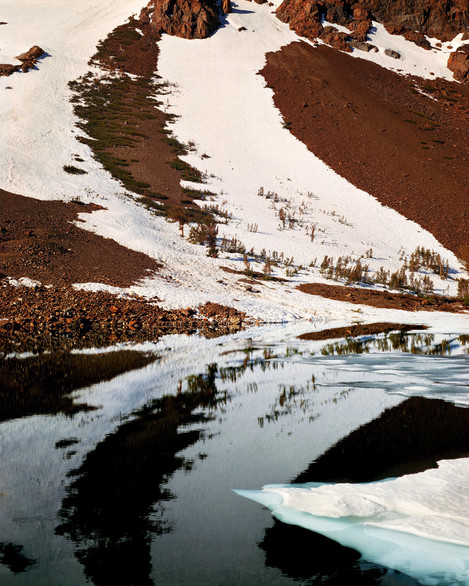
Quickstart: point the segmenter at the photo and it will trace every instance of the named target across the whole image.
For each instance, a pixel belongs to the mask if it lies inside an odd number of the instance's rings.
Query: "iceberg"
[[[295,524],[325,536],[345,546],[359,551],[363,559],[401,572],[428,586],[469,585],[469,458],[455,460],[445,460],[438,462],[438,468],[415,474],[368,483],[354,484],[311,483],[290,485],[267,485],[261,490],[235,490],[236,493],[259,503],[270,509],[276,518],[286,523]]]

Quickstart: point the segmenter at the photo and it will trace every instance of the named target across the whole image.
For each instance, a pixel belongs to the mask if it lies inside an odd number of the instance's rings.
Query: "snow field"
[[[227,19],[227,24],[209,39],[201,41],[190,41],[164,35],[160,44],[159,73],[177,87],[168,100],[167,110],[179,116],[172,125],[175,134],[181,142],[195,141],[197,151],[183,158],[208,175],[209,188],[220,195],[215,201],[233,215],[227,225],[219,225],[219,235],[240,240],[249,251],[252,247],[257,254],[263,249],[271,256],[274,251],[286,258],[294,257],[294,265],[308,267],[315,258],[319,265],[324,255],[361,257],[372,247],[374,258],[365,261],[373,272],[383,265],[392,271],[401,267],[399,256],[402,248],[409,254],[419,245],[438,251],[457,271],[459,263],[452,253],[443,249],[433,236],[396,212],[379,204],[374,198],[356,188],[340,177],[313,155],[283,127],[284,121],[273,105],[272,92],[257,73],[264,65],[266,52],[275,51],[298,38],[287,26],[278,21],[268,8],[240,0]],[[280,211],[295,219],[291,228],[282,229]],[[448,283],[436,280],[436,289],[446,290]],[[309,236],[312,225],[316,227],[314,242]],[[312,279],[309,275],[298,276],[299,281]],[[454,281],[448,291],[456,290]],[[243,25],[247,31],[237,31]],[[265,196],[257,195],[261,189]]]
[[[299,283],[323,279],[308,268],[314,259],[319,265],[324,255],[360,257],[373,248],[373,258],[365,261],[373,272],[382,265],[393,271],[400,267],[399,256],[402,246],[409,254],[418,245],[435,250],[457,270],[459,262],[428,233],[346,182],[316,158],[283,127],[283,120],[273,104],[271,91],[257,72],[264,66],[265,54],[299,38],[266,7],[241,0],[219,30],[209,40],[191,41],[164,36],[160,44],[159,74],[175,85],[165,107],[179,116],[172,127],[180,142],[195,141],[197,150],[185,159],[207,174],[207,188],[218,194],[214,201],[233,215],[228,224],[219,226],[219,237],[238,238],[248,250],[281,255],[304,267],[287,285],[267,281],[250,293],[235,275],[218,270],[221,265],[244,270],[242,254],[222,254],[220,259],[207,259],[205,249],[181,239],[177,226],[156,217],[135,202],[94,160],[88,147],[78,142],[68,83],[86,72],[97,42],[145,3],[141,1],[84,0],[78,5],[71,0],[16,3],[10,0],[3,4],[0,44],[2,60],[14,62],[14,56],[37,43],[50,54],[38,63],[37,70],[0,79],[2,129],[0,147],[5,154],[0,163],[0,188],[35,198],[93,201],[107,208],[92,214],[82,214],[80,226],[164,262],[163,274],[148,278],[120,293],[137,293],[160,301],[163,307],[187,307],[210,301],[233,305],[257,319],[285,322],[294,319],[353,319],[358,311],[364,319],[400,313],[363,308],[304,295],[293,288]],[[73,163],[75,154],[85,160],[80,165],[88,174],[79,176],[65,173],[62,166]],[[291,227],[282,228],[281,212],[295,219]],[[448,283],[435,281],[436,288],[445,291]],[[110,288],[94,284],[80,284],[87,288]],[[311,243],[310,230],[315,225],[315,239]],[[452,281],[448,293],[454,293],[456,284]],[[276,192],[278,201],[265,195]],[[262,187],[265,196],[257,195]],[[262,264],[251,268],[262,270]],[[242,25],[247,31],[237,32]]]

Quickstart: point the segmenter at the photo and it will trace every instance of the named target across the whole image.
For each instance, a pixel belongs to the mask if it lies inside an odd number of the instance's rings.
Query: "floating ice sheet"
[[[469,459],[440,461],[438,468],[394,479],[364,484],[330,484],[310,483],[302,485],[269,485],[258,491],[234,491],[241,495],[260,503],[269,508],[275,517],[284,522],[301,526],[321,534],[345,546],[358,550],[366,560],[400,571],[418,580],[424,585],[468,585],[469,579]]]

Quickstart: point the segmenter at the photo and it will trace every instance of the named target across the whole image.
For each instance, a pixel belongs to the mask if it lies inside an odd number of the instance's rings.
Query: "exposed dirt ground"
[[[459,312],[468,311],[461,300],[455,298],[432,295],[424,298],[420,298],[410,294],[401,294],[355,287],[349,287],[338,285],[315,283],[311,283],[298,286],[299,290],[307,294],[316,295],[331,299],[343,301],[350,303],[367,305],[380,308],[397,309],[409,311],[438,311]]]
[[[192,200],[199,195],[181,187],[181,178],[202,183],[201,173],[178,158],[186,154],[192,145],[182,145],[172,135],[170,127],[173,117],[166,112],[167,102],[171,99],[170,94],[174,89],[156,75],[159,51],[158,44],[159,36],[146,24],[136,19],[131,19],[125,24],[118,27],[100,43],[91,62],[110,74],[101,84],[93,77],[86,76],[72,83],[76,114],[81,119],[80,126],[93,140],[84,139],[94,152],[96,157],[113,176],[122,181],[125,188],[164,204],[163,213],[177,219],[193,220],[201,212]],[[114,77],[115,72],[121,73],[122,77]],[[131,80],[125,74],[135,76]]]
[[[337,338],[362,336],[367,335],[373,335],[381,333],[388,333],[392,331],[396,331],[405,332],[411,330],[423,330],[427,327],[420,325],[413,326],[406,324],[382,322],[376,322],[378,323],[352,325],[345,327],[334,328],[302,334],[297,338],[304,340],[316,341],[327,340]]]
[[[78,203],[65,203],[58,201],[43,201],[16,195],[0,190],[0,275],[18,278],[28,277],[46,284],[67,284],[85,282],[96,282],[123,287],[141,279],[162,267],[157,262],[144,254],[127,249],[113,240],[104,238],[81,228],[76,225],[79,213],[92,213],[100,208],[95,205],[85,205]]]
[[[469,261],[469,86],[440,80],[434,82],[401,76],[362,59],[355,58],[326,46],[313,47],[303,42],[289,44],[278,52],[267,54],[267,64],[261,73],[275,93],[274,100],[294,135],[335,171],[355,185],[373,195],[381,202],[420,224],[460,258]]]

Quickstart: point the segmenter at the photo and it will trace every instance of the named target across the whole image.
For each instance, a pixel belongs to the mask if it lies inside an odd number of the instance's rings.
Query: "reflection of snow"
[[[261,491],[238,491],[242,495],[261,503],[271,509],[276,517],[285,522],[296,524],[324,535],[344,545],[358,550],[365,559],[403,572],[428,585],[446,585],[467,584],[469,580],[469,459],[439,461],[439,467],[421,473],[369,484],[315,484],[292,486],[267,486]]]
[[[185,470],[172,480],[171,490],[176,496],[171,508],[180,509],[182,518],[193,520],[189,541],[202,543],[201,547],[210,549],[213,544],[196,522],[206,515],[208,490],[214,517],[213,522],[219,529],[217,544],[226,536],[227,527],[237,527],[245,539],[245,532],[236,504],[226,511],[227,494],[232,486],[260,486],[262,482],[287,482],[335,444],[360,426],[378,417],[385,409],[400,404],[406,395],[419,394],[465,402],[462,384],[467,357],[462,354],[464,348],[452,342],[454,356],[418,356],[393,352],[354,356],[311,356],[324,342],[297,341],[294,336],[304,331],[305,325],[294,331],[287,327],[258,329],[223,338],[208,340],[183,336],[170,336],[153,345],[147,344],[140,346],[162,357],[146,367],[72,393],[75,401],[98,407],[95,411],[71,416],[34,416],[0,424],[0,451],[2,455],[0,526],[0,540],[23,544],[26,557],[41,561],[29,569],[30,584],[41,583],[42,571],[70,576],[69,584],[82,583],[81,571],[69,542],[54,533],[57,513],[70,481],[66,474],[80,466],[87,454],[92,453],[108,434],[113,434],[134,417],[135,410],[162,396],[188,390],[193,376],[205,373],[208,365],[217,364],[216,382],[219,393],[226,393],[226,405],[206,428],[205,440],[183,456],[194,459],[203,451],[207,457],[190,472],[190,483]],[[385,531],[389,539],[391,523],[396,519],[402,526],[403,517],[386,516],[386,495],[379,500],[373,496],[365,504],[373,503],[373,513],[386,521],[386,528],[378,526],[377,520],[370,526],[356,525],[354,531],[363,540]],[[445,465],[424,477],[444,484],[446,472],[451,471],[450,495],[454,496],[457,470]],[[289,507],[287,511],[293,523],[316,518]],[[54,447],[60,440],[77,438],[70,453]],[[337,519],[328,522],[328,528],[348,527],[350,520]],[[275,498],[280,505],[282,495],[264,490],[262,498]],[[446,516],[454,519],[459,510],[456,499]],[[190,554],[195,563],[201,551],[192,548]],[[444,492],[440,492],[439,510],[444,510]],[[342,514],[354,503],[344,500]],[[420,500],[433,509],[433,502],[425,498]],[[412,502],[412,483],[406,502]],[[434,342],[438,343],[443,335],[435,334]],[[248,346],[255,348],[250,353],[242,351]],[[380,490],[388,486],[401,486],[382,483]],[[267,417],[273,412],[279,412],[277,417]],[[393,530],[392,539],[401,534]],[[393,566],[388,558],[381,561]],[[435,515],[431,521],[440,523]]]

